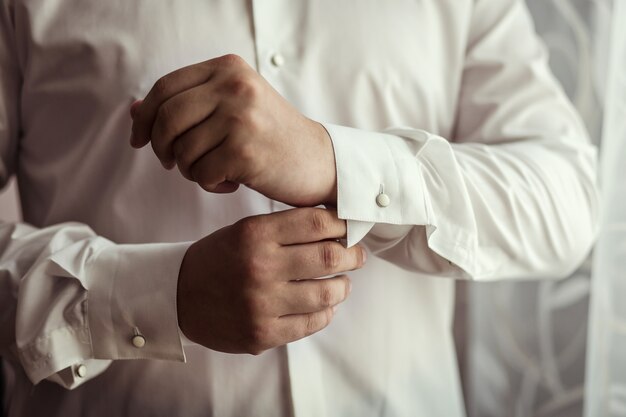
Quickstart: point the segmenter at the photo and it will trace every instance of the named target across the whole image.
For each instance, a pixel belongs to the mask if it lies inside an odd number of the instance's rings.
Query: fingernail
[[[367,260],[367,253],[365,249],[361,247],[362,254],[363,264],[365,264]]]
[[[338,305],[336,305],[332,307],[333,313],[334,314],[335,314],[338,308]]]
[[[350,294],[352,290],[352,284],[350,279],[348,282],[348,294]]]

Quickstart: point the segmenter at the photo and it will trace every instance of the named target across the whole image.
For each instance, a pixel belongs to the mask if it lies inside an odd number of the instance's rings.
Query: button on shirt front
[[[140,335],[134,335],[132,339],[132,344],[137,348],[143,348],[145,345],[146,341],[144,337]]]
[[[285,64],[285,59],[281,54],[277,53],[271,56],[271,63],[276,67],[280,67]]]
[[[9,416],[211,415],[234,416],[462,416],[464,412],[451,332],[453,278],[481,280],[566,276],[589,249],[596,223],[595,155],[579,119],[546,67],[546,52],[537,39],[522,0],[377,1],[371,0],[174,1],[170,2],[71,0],[46,1],[0,0],[0,183],[17,173],[25,224],[0,224],[1,347],[7,378],[4,399]],[[175,171],[164,170],[148,147],[138,151],[129,147],[129,104],[145,95],[157,79],[175,69],[229,53],[240,55],[306,116],[323,124],[331,137],[336,161],[339,217],[348,221],[347,245],[362,244],[370,251],[365,269],[351,272],[353,291],[328,328],[312,336],[257,356],[224,354],[182,341],[176,315],[177,272],[189,243],[241,218],[286,208],[244,187],[230,195],[208,194]]]

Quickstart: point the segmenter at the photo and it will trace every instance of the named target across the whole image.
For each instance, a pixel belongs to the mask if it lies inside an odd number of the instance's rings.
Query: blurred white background
[[[557,281],[501,283],[460,286],[465,296],[465,313],[460,320],[465,327],[463,358],[468,414],[472,417],[532,416],[541,417],[593,417],[626,416],[626,308],[623,301],[626,295],[626,283],[623,278],[626,268],[626,165],[621,161],[626,152],[626,3],[622,0],[527,0],[539,33],[550,51],[550,65],[585,121],[593,141],[600,146],[600,183],[603,193],[603,218],[599,240],[592,257],[568,279]]]

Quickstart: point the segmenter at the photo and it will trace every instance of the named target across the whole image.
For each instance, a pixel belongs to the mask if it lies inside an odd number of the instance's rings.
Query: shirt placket
[[[252,4],[257,70],[275,89],[289,100],[289,80],[297,71],[299,63],[295,51],[294,39],[298,36],[297,23],[293,16],[299,16],[301,12],[302,2],[291,0],[251,0]],[[297,342],[288,344],[286,349],[292,399],[295,417],[322,417],[327,415],[322,386],[320,357],[312,340],[306,338]],[[275,212],[284,210],[290,207],[278,202],[271,201],[271,211]]]

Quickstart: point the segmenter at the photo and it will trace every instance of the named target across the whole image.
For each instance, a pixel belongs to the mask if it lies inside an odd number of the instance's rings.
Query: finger
[[[234,153],[229,150],[227,141],[223,141],[220,145],[205,154],[199,159],[194,162],[189,169],[190,177],[201,186],[204,190],[217,193],[224,192],[230,192],[230,187],[224,185],[224,183],[234,183],[238,184],[239,173],[243,171],[242,161],[233,157]]]
[[[226,118],[218,108],[214,112],[211,117],[204,120],[175,139],[172,145],[172,149],[176,163],[182,175],[186,178],[193,181],[193,178],[190,171],[192,165],[206,154],[220,145],[227,135],[228,131],[228,125]]]
[[[163,165],[169,168],[174,167],[175,161],[172,145],[176,138],[200,123],[204,120],[210,120],[219,101],[219,96],[210,83],[205,83],[198,86],[191,88],[171,97],[161,104],[157,111],[157,115],[151,130],[151,142],[153,150]]]
[[[286,283],[282,286],[282,290],[276,305],[277,313],[281,316],[317,312],[334,306],[344,301],[350,292],[351,285],[350,280],[346,275],[341,275],[330,278],[322,279],[314,279],[298,281],[293,281]]]
[[[139,99],[140,100],[134,100],[129,109],[129,114],[130,112],[131,119],[134,119],[137,112],[137,110],[142,103],[144,101]],[[134,135],[134,133],[132,129],[131,128],[131,132],[129,141],[131,145],[131,146],[135,146],[135,144],[137,141]]]
[[[278,243],[286,245],[316,242],[327,239],[337,239],[344,238],[347,232],[347,228],[345,220],[338,219],[336,211],[317,208],[297,208],[269,215],[270,227],[274,230],[276,235],[273,236]]]
[[[131,119],[134,119],[135,116],[139,107],[143,102],[143,100],[141,99],[136,99],[131,105],[129,110],[130,110]]]
[[[329,325],[334,315],[334,308],[330,307],[321,311],[305,314],[289,315],[278,318],[278,322],[276,332],[279,339],[275,345],[280,345],[298,340],[311,335],[323,329]]]
[[[287,255],[287,271],[281,273],[293,279],[307,279],[316,278],[350,271],[362,268],[366,260],[365,250],[361,246],[357,245],[347,248],[335,241],[324,241],[320,242],[299,245],[295,245],[284,248]]]
[[[229,181],[225,181],[221,183],[216,185],[212,192],[217,193],[232,193],[238,190],[240,184],[233,182]]]
[[[151,89],[141,104],[137,107],[133,120],[133,126],[132,128],[134,140],[132,145],[138,148],[146,145],[150,140],[151,130],[157,115],[157,112],[162,103],[177,94],[206,82],[209,80],[213,73],[213,66],[211,60],[188,66],[169,73],[158,80]]]

